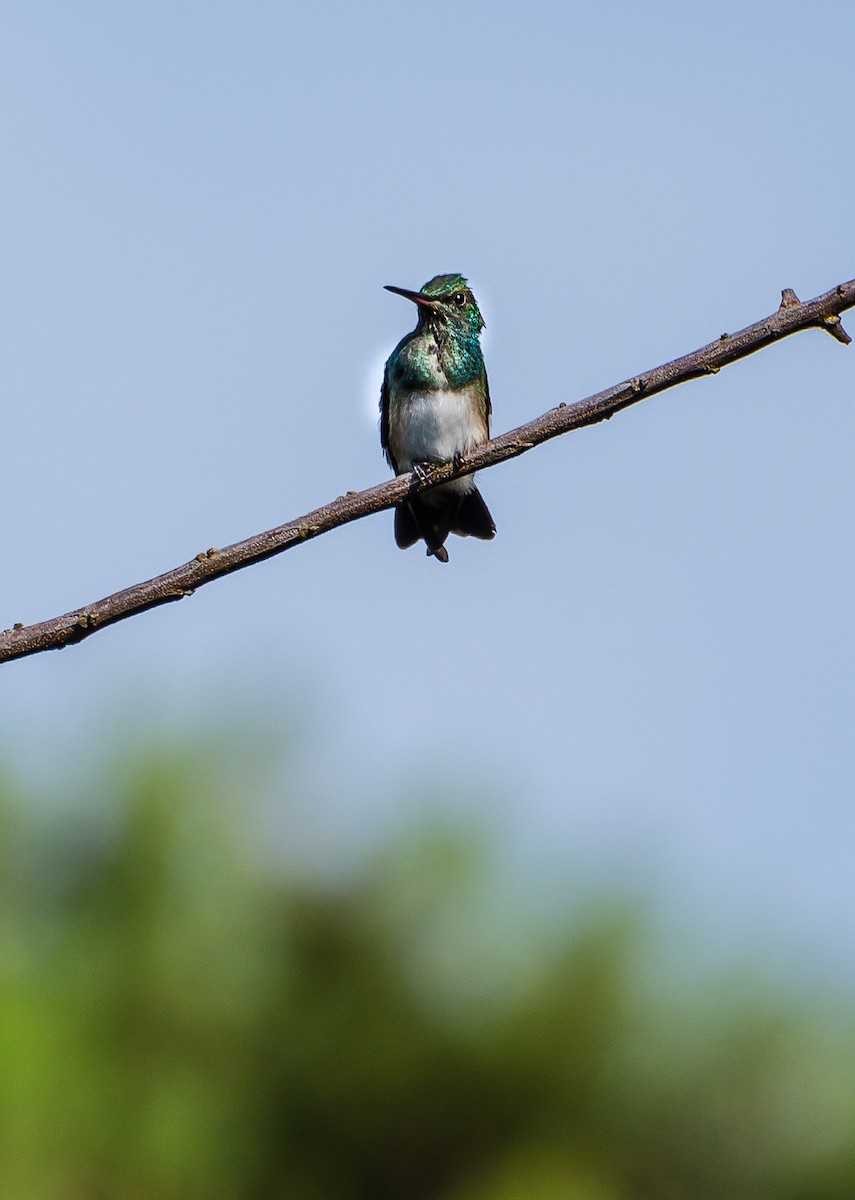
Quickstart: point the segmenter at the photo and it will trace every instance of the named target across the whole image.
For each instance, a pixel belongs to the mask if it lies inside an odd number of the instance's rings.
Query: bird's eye
[[[456,292],[452,298],[453,302],[456,306],[461,307],[465,305],[466,301],[466,297],[464,292]]]

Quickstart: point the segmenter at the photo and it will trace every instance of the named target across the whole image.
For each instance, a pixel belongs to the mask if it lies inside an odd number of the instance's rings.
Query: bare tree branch
[[[793,333],[812,327],[824,329],[844,345],[852,341],[841,325],[839,314],[855,306],[855,280],[851,280],[806,303],[800,302],[793,291],[785,288],[778,311],[733,335],[724,334],[713,343],[571,405],[564,404],[531,421],[476,448],[457,463],[437,465],[424,480],[413,474],[403,475],[363,491],[350,492],[300,518],[227,547],[204,551],[186,564],[66,614],[29,626],[18,624],[0,634],[0,662],[79,642],[98,630],[133,615],[192,594],[195,589],[222,576],[289,549],[334,528],[391,507],[427,487],[511,459],[560,434],[610,418],[621,409],[685,381],[718,372],[722,367]]]

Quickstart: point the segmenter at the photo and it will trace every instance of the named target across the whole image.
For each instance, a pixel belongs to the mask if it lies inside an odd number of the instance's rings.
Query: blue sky
[[[382,285],[417,287],[437,272],[466,273],[481,303],[496,432],[632,375],[772,312],[785,285],[806,299],[855,274],[852,221],[855,11],[792,4],[505,4],[11,3],[0,10],[0,238],[5,532],[0,624],[50,617],[386,477],[374,416],[382,359],[413,322],[411,308]],[[493,813],[517,850],[516,887],[564,891],[603,868],[651,882],[731,945],[759,936],[786,959],[852,972],[855,667],[853,640],[855,353],[811,332],[482,475],[481,486],[500,531],[492,544],[454,541],[448,568],[393,545],[390,513],[366,520],[64,651],[8,665],[0,677],[2,744],[26,766],[63,771],[116,737],[116,716],[171,726],[244,702],[304,731],[318,836],[353,840],[399,819],[416,797],[450,792],[464,819]]]

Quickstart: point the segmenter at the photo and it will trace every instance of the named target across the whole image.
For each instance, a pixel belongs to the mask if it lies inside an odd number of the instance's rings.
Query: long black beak
[[[431,307],[433,303],[432,299],[423,295],[419,292],[391,285],[384,285],[386,290],[404,297],[420,305],[427,307]]]

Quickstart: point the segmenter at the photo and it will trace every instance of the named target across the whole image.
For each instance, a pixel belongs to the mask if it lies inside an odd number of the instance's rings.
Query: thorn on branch
[[[780,309],[785,309],[799,306],[801,302],[794,291],[790,288],[784,288],[781,294],[782,298],[781,300]]]
[[[832,314],[823,318],[823,328],[837,340],[846,346],[852,342],[852,338],[843,327],[839,315]]]

